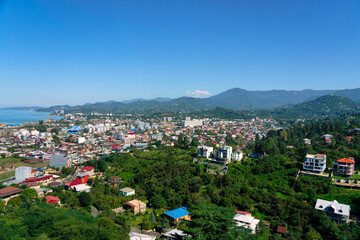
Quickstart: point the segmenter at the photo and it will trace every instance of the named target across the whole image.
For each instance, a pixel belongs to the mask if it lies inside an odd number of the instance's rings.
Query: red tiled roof
[[[126,202],[126,204],[128,204],[130,206],[136,208],[134,207],[138,207],[137,206],[129,202]]]
[[[28,178],[24,181],[23,182],[23,183],[34,182],[45,180],[53,177],[53,175],[49,175],[47,176],[36,178],[30,177],[32,178]]]
[[[83,184],[81,181],[77,180],[74,181],[66,183],[64,184],[69,187],[74,186],[81,184]]]
[[[341,158],[343,159],[338,159],[337,162],[342,163],[355,163],[355,161],[351,159],[347,158]]]
[[[11,187],[6,187],[1,189],[0,190],[0,197],[5,197],[9,195],[20,193],[23,191],[21,188]]]
[[[58,197],[54,196],[47,196],[45,197],[47,201],[47,203],[55,203],[60,201],[60,199]]]
[[[287,232],[287,228],[282,226],[278,226],[277,229],[277,233],[279,233],[286,234]]]
[[[84,167],[80,170],[83,171],[90,171],[94,170],[94,167],[90,166],[86,166],[88,167]]]
[[[243,215],[251,214],[251,213],[243,211],[235,211],[239,214],[245,214]]]
[[[59,182],[52,182],[47,185],[49,186],[57,186],[62,184]]]

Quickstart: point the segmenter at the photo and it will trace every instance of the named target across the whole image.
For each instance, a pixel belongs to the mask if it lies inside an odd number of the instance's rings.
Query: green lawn
[[[143,221],[143,219],[149,219],[150,215],[153,210],[148,208],[146,214],[137,216],[134,216],[134,218],[131,222],[130,220],[130,225],[134,226],[135,227],[140,227],[140,226]]]
[[[1,158],[0,161],[0,167],[9,167],[15,164],[20,162],[22,160],[19,158],[11,157],[7,157],[5,158]]]
[[[42,167],[45,166],[49,165],[49,161],[45,161],[38,163],[28,163],[22,162],[22,158],[8,157],[6,158],[1,158],[0,161],[0,167],[9,167],[13,166],[15,167],[24,166],[28,166],[34,168]]]
[[[0,181],[3,180],[7,179],[11,177],[15,176],[15,171],[13,170],[11,171],[9,171],[0,173]]]
[[[332,178],[341,179],[347,179],[356,180],[360,180],[360,175],[356,174],[354,174],[354,176],[352,178],[348,177],[344,177],[333,175]]]

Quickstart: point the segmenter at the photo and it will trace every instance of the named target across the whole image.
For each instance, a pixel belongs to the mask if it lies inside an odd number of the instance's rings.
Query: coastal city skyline
[[[360,0],[341,1],[337,0],[185,0],[0,0],[0,239],[155,240],[360,240]]]
[[[237,87],[249,90],[269,90],[336,89],[357,88],[360,75],[360,50],[359,1],[306,1],[302,2],[284,1],[211,1],[157,1],[153,3],[146,1],[108,1],[100,6],[96,1],[42,1],[32,2],[2,0],[0,4],[0,80],[2,88],[7,89],[0,95],[0,107],[15,106],[47,106],[63,104],[75,105],[113,100],[118,101],[139,98],[150,99],[158,97],[171,97],[191,96],[200,97],[214,95],[231,88]]]

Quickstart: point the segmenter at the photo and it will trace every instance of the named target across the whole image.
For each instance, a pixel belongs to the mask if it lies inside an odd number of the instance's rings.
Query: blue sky
[[[29,105],[46,106],[60,104],[81,104],[89,102],[138,98],[171,97],[190,95],[205,96],[207,91],[213,95],[234,87],[255,90],[283,89],[287,90],[318,89],[339,89],[360,87],[360,0],[306,0],[302,1],[292,0],[150,0],[0,0],[0,106],[24,106]]]

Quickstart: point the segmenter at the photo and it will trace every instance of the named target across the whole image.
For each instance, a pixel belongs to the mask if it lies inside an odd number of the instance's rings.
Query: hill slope
[[[301,103],[307,101],[313,100],[321,96],[332,94],[335,94],[341,96],[346,97],[356,102],[360,102],[360,88],[355,89],[339,90],[313,90],[291,91],[280,90],[262,91],[250,91],[239,88],[233,88],[217,95],[208,98],[211,102],[217,106],[230,109],[237,110],[245,110],[268,109],[274,108],[285,105]]]
[[[360,104],[356,103],[349,99],[344,97],[331,94],[331,95],[322,96],[312,101],[302,103],[294,105],[289,105],[285,106],[269,111],[269,114],[274,117],[288,119],[302,118],[307,119],[317,119],[329,117],[335,117],[347,113],[360,112]]]
[[[297,104],[313,100],[319,97],[331,94],[335,94],[341,96],[346,97],[356,102],[360,103],[360,88],[355,89],[335,90],[323,90],[319,91],[315,90],[291,91],[280,90],[262,91],[249,91],[238,88],[233,88],[217,95],[207,98],[198,99],[200,98],[183,97],[175,99],[160,98],[156,98],[152,100],[146,100],[138,99],[121,102],[111,101],[99,103],[88,104],[77,106],[56,106],[39,110],[53,112],[54,110],[63,109],[67,112],[102,112],[125,113],[138,114],[136,113],[149,114],[163,112],[190,112],[208,110],[212,108],[217,107],[235,110],[246,110],[275,109],[281,106],[292,104]]]
[[[104,113],[110,113],[108,112],[123,114],[150,114],[164,112],[185,112],[183,113],[205,110],[209,109],[214,107],[214,105],[203,99],[193,98],[187,97],[183,97],[172,100],[166,101],[158,101],[152,100],[129,102],[131,103],[116,102],[112,101],[110,102],[89,104],[76,106],[55,106],[48,108],[44,108],[39,111],[52,112],[56,110],[64,109],[68,113],[80,112],[85,113],[97,112]]]

